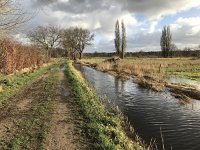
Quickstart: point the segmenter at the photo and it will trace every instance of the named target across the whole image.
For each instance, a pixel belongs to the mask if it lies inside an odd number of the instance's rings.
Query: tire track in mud
[[[56,82],[51,83],[46,87],[48,79],[55,70],[52,70],[36,80],[35,82],[24,90],[8,100],[7,104],[0,105],[0,150],[5,150],[13,148],[13,141],[15,141],[14,144],[20,137],[24,138],[29,137],[28,141],[25,141],[25,145],[17,143],[19,149],[32,149],[61,150],[77,150],[81,149],[84,150],[88,149],[87,140],[82,137],[80,132],[81,132],[77,124],[80,120],[76,118],[77,107],[74,103],[74,99],[67,81],[64,74],[63,69],[60,68],[59,75],[59,79],[55,80],[60,82],[56,83]],[[36,114],[36,119],[30,119],[39,111],[47,108],[45,107],[51,107],[46,111],[47,119],[44,115],[44,120],[39,119],[39,124],[33,124],[36,126],[32,129],[27,129],[26,123],[37,121],[38,114]],[[51,85],[55,88],[50,89]],[[58,69],[56,66],[54,69]]]
[[[35,82],[19,93],[13,97],[9,99],[6,103],[7,104],[1,104],[0,109],[0,149],[9,149],[7,145],[7,142],[14,137],[15,134],[17,130],[19,130],[20,123],[25,119],[28,117],[28,113],[30,109],[33,102],[34,102],[35,98],[41,91],[41,90],[44,80],[47,76],[47,74],[44,74],[42,77],[38,78]]]
[[[70,106],[70,101],[73,101],[73,96],[71,95],[69,87],[67,86],[67,82],[65,78],[65,76],[62,69],[61,68],[58,86],[58,93],[53,105],[54,107],[54,111],[51,122],[50,123],[50,129],[48,137],[47,137],[45,149],[50,150],[73,150],[84,149],[84,146],[80,144],[80,140],[81,138],[75,132],[76,128],[75,126],[73,112],[72,113],[73,106]]]

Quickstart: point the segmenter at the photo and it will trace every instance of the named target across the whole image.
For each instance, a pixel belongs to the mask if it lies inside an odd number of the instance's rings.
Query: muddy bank
[[[176,96],[178,96],[179,99],[184,100],[187,102],[192,101],[188,99],[193,99],[200,100],[200,91],[194,88],[184,86],[169,84],[170,83],[166,84],[166,87],[168,87],[172,93]]]
[[[122,79],[126,80],[131,78],[132,76],[133,78],[133,75],[121,72],[117,72],[117,70],[113,69],[105,68],[107,67],[103,68],[99,68],[98,65],[99,64],[86,62],[80,61],[79,60],[75,62],[75,64],[79,64],[89,67],[96,69],[98,71],[106,72],[107,73]],[[105,61],[108,62],[112,65],[117,63],[119,60],[117,59],[116,63],[114,60],[114,63],[112,58],[111,60]]]

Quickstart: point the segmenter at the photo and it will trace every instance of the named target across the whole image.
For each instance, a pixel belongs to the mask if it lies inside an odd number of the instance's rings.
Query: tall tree
[[[42,50],[46,50],[45,51],[46,58],[50,59],[51,57],[51,52],[53,48],[58,45],[59,41],[59,40],[61,37],[61,30],[59,28],[52,26],[38,26],[35,30],[31,31],[28,33],[28,37],[32,43],[36,45],[42,49]]]
[[[115,26],[115,37],[114,41],[115,45],[116,53],[119,57],[123,59],[125,55],[126,47],[126,30],[123,20],[121,23],[121,27],[122,31],[120,33],[120,29],[119,20],[117,20]]]
[[[114,42],[115,44],[116,54],[119,56],[121,52],[121,43],[120,30],[119,20],[117,20],[115,26],[115,37]]]
[[[172,46],[171,48],[172,42],[172,37],[170,29],[170,26],[165,26],[162,31],[162,34],[160,42],[161,48],[162,53],[163,57],[169,57],[171,52],[171,50]]]
[[[126,46],[126,30],[123,20],[121,24],[122,28],[122,38],[121,51],[121,57],[123,60],[125,56]]]

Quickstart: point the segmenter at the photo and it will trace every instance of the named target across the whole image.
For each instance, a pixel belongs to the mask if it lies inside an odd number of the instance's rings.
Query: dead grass
[[[135,58],[131,57],[133,58],[128,58],[114,62],[106,61],[109,60],[113,60],[111,59],[105,58],[101,58],[83,59],[80,63],[91,67],[95,67],[97,70],[110,73],[123,78],[123,77],[127,78],[128,77],[136,76],[138,79],[137,83],[141,85],[142,86],[147,87],[154,90],[155,91],[163,91],[166,83],[165,82],[165,78],[171,75],[174,75],[192,79],[199,80],[200,80],[200,59],[188,58]]]
[[[3,92],[3,88],[4,87],[0,86],[0,93]]]
[[[105,62],[106,58],[93,58],[91,59],[83,59],[82,62],[89,64],[97,64],[97,69],[101,71],[114,71],[118,73],[125,73],[129,75],[132,75],[140,77],[148,76],[155,79],[156,80],[162,80],[165,76],[172,75],[185,76],[189,77],[195,74],[195,77],[200,79],[199,73],[200,71],[200,59],[188,58],[127,58],[123,60],[121,60],[115,64],[113,63]]]
[[[179,99],[179,103],[180,105],[184,105],[191,104],[192,103],[192,99],[184,94],[182,93],[175,93],[175,92],[171,94],[173,96],[178,99]]]
[[[170,91],[176,95],[177,95],[177,98],[181,97],[181,99],[188,99],[185,97],[185,96],[189,97],[189,98],[194,99],[200,100],[200,91],[199,91],[196,89],[191,87],[187,87],[178,85],[168,84],[169,85],[165,85],[170,89]],[[186,95],[184,96],[184,97],[181,95]]]
[[[140,78],[135,82],[137,83],[141,86],[146,87],[153,90],[158,92],[163,91],[164,91],[165,87],[165,84],[162,82],[158,82],[150,79]]]
[[[113,69],[113,64],[107,62],[103,62],[101,63],[96,66],[96,67],[97,70],[102,71],[106,71],[104,72],[108,71],[112,71]]]

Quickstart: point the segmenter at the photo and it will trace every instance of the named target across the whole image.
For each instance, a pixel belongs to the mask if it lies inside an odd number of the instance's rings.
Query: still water
[[[168,78],[167,81],[169,81],[171,83],[176,83],[183,84],[184,86],[184,84],[192,86],[197,89],[200,90],[200,81],[197,81],[189,79],[178,77],[172,76]]]
[[[161,139],[160,128],[164,138],[165,146],[166,150],[170,149],[177,150],[200,150],[200,101],[194,100],[192,104],[185,106],[179,105],[178,100],[171,96],[167,90],[161,93],[157,93],[147,89],[143,88],[136,84],[132,82],[132,79],[127,81],[123,81],[117,78],[112,76],[105,73],[100,72],[88,67],[79,65],[75,65],[76,69],[82,72],[82,73],[87,80],[94,88],[100,96],[105,96],[118,106],[121,110],[129,119],[139,136],[143,138],[146,142],[150,142],[152,139],[156,139],[159,149],[161,149]]]

